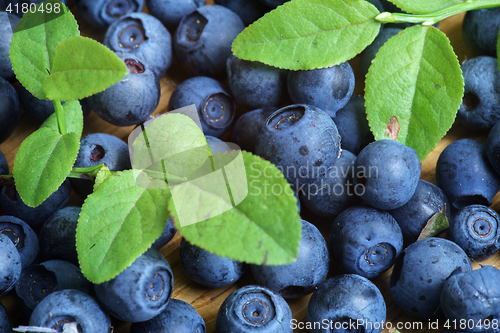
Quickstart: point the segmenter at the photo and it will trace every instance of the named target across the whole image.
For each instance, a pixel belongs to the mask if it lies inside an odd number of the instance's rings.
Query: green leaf
[[[365,97],[366,112],[370,127],[376,140],[387,139],[396,140],[416,150],[420,160],[424,159],[434,148],[451,127],[455,119],[457,111],[461,103],[464,90],[463,78],[458,60],[446,35],[436,28],[418,25],[406,29],[388,40],[380,49],[372,63],[366,78],[366,89]]]
[[[45,3],[56,4],[60,4],[61,8],[61,12],[56,14],[54,10],[50,13],[38,11],[34,13],[29,12],[25,14],[18,24],[12,39],[10,50],[10,58],[15,75],[22,85],[36,97],[40,99],[48,99],[42,88],[43,81],[48,77],[54,63],[55,54],[58,43],[69,38],[80,35],[77,22],[72,14],[67,7],[57,0],[49,0]]]
[[[436,11],[453,5],[460,4],[464,2],[463,0],[417,0],[419,1],[411,0],[388,0],[404,11],[408,13],[417,14],[426,14],[431,13]]]
[[[113,174],[105,164],[98,170],[95,180],[94,186],[94,190],[100,185],[108,178],[112,176]]]
[[[62,105],[64,112],[64,116],[67,129],[67,132],[72,132],[76,133],[80,138],[83,131],[83,115],[81,106],[79,101],[70,101],[63,104]],[[46,127],[56,131],[58,131],[58,125],[57,118],[54,112],[40,127]]]
[[[69,133],[62,135],[53,129],[44,127],[31,134],[22,143],[16,155],[13,171],[16,187],[22,200],[27,205],[31,207],[35,207],[39,205],[58,189],[69,174],[77,157],[80,145],[80,136],[76,133]]]
[[[259,61],[272,66],[292,70],[306,70],[329,67],[340,64],[354,57],[367,47],[379,33],[380,23],[374,19],[379,13],[375,6],[364,0],[294,0],[288,2],[265,15],[245,29],[234,41],[232,48],[235,56],[246,60]]]
[[[200,127],[188,116],[178,113],[168,113],[158,117],[147,123],[145,128],[137,127],[131,136],[135,137],[132,143],[132,167],[135,169],[145,169],[150,176],[154,174],[156,178],[164,179],[164,171],[169,181],[179,181],[186,180],[188,176],[201,167],[209,157],[209,153],[206,139]]]
[[[43,90],[47,97],[53,100],[75,100],[82,99],[102,91],[125,77],[128,73],[127,68],[122,60],[108,48],[94,40],[89,38],[78,36],[63,41],[58,44],[55,53],[55,57],[50,75],[46,77],[43,83]]]
[[[434,214],[427,222],[425,226],[422,230],[417,240],[419,240],[427,238],[434,237],[445,231],[449,227],[449,223],[446,214],[446,205],[444,205],[441,212]]]
[[[210,179],[202,186],[194,180],[172,188],[172,196],[168,206],[172,220],[184,238],[190,242],[218,255],[249,263],[273,265],[287,264],[294,261],[298,253],[298,247],[301,236],[301,224],[295,197],[292,190],[280,171],[269,162],[242,150],[241,165],[243,169],[243,177],[237,173],[240,166],[236,163],[226,163],[230,160],[237,161],[239,157],[234,157],[238,152],[233,151],[229,153],[219,153],[214,155],[214,165],[220,176],[221,168],[225,170],[225,176],[214,180]],[[193,223],[188,219],[194,216],[199,222]],[[217,173],[213,172],[208,176],[216,178]],[[208,219],[203,219],[204,216],[212,216]]]
[[[151,245],[162,233],[168,218],[167,204],[170,194],[168,190],[148,189],[136,185],[136,179],[132,170],[118,172],[105,179],[85,201],[82,207],[76,232],[76,244],[80,266],[84,275],[93,283],[102,283],[113,278],[129,266],[137,258],[147,250]]]

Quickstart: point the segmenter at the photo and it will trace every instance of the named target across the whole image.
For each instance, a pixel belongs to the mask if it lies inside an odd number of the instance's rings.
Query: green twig
[[[83,168],[73,168],[73,169],[68,176],[68,177],[73,178],[86,179],[93,180],[96,178],[97,174],[101,168],[106,164],[102,163],[100,164],[95,166]]]
[[[58,124],[59,132],[61,135],[65,135],[67,132],[65,121],[64,113],[63,110],[62,105],[60,101],[53,101],[53,103]]]
[[[470,0],[465,2],[453,5],[436,11],[432,13],[419,15],[396,13],[383,12],[376,17],[375,20],[382,23],[421,23],[424,25],[432,25],[448,17],[467,11],[487,8],[491,8],[500,6],[500,0]]]

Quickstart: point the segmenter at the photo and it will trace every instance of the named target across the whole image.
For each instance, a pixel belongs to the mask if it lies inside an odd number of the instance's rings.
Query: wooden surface
[[[162,254],[166,257],[172,267],[175,278],[175,288],[173,294],[173,298],[184,300],[194,306],[206,322],[207,332],[215,332],[215,322],[218,309],[221,304],[230,293],[238,288],[255,282],[249,269],[240,281],[231,286],[217,289],[209,289],[201,286],[189,280],[180,265],[179,256],[179,245],[181,237],[178,233],[171,242],[161,249]],[[391,271],[389,271],[372,281],[381,289],[387,304],[387,320],[395,325],[399,322],[410,326],[420,322],[424,329],[402,329],[401,332],[442,332],[442,327],[436,330],[429,329],[427,321],[421,321],[406,314],[394,303],[389,291],[389,279]],[[486,133],[473,133],[458,125],[454,125],[448,134],[422,163],[422,169],[421,178],[436,183],[435,172],[436,161],[441,151],[451,142],[463,137],[473,138],[484,142],[486,138]],[[27,136],[38,128],[41,123],[28,115],[23,114],[16,130],[9,140],[0,145],[0,149],[5,155],[9,162],[10,171],[12,169],[15,155],[20,144]],[[439,28],[448,35],[461,63],[466,59],[471,57],[464,45],[461,32],[463,14],[452,17],[441,22]],[[166,112],[169,99],[177,84],[188,77],[178,69],[175,60],[166,76],[161,79],[162,94],[161,99],[155,114]],[[85,120],[84,135],[97,132],[104,132],[112,134],[126,141],[132,127],[117,127],[103,121],[95,114],[91,113]],[[0,299],[10,314],[15,326],[26,324],[19,310],[15,292]],[[307,306],[310,295],[288,302],[296,319],[305,322]],[[324,236],[328,236],[329,228],[333,220],[323,220],[315,218],[304,209],[303,217],[318,226]],[[75,14],[80,24],[83,35],[92,37],[102,42],[103,32],[89,29],[76,12]],[[129,333],[129,324],[114,320],[115,333]],[[363,95],[363,78],[358,74],[355,93]],[[500,254],[482,263],[500,267]],[[82,200],[73,192],[69,205],[81,205]],[[330,272],[330,277],[341,273],[340,269],[333,263]],[[499,198],[497,194],[492,208],[496,210],[500,209]],[[359,60],[355,58],[350,62],[357,73]],[[296,330],[296,332],[309,332],[306,330]],[[474,262],[474,268],[479,268],[478,264]],[[223,139],[230,139],[227,134]]]

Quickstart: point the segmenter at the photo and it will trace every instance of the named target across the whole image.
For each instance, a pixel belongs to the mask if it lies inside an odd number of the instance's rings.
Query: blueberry
[[[493,127],[489,133],[486,142],[486,151],[488,159],[491,165],[496,172],[500,174],[500,122],[497,122]]]
[[[88,333],[106,333],[112,330],[110,318],[100,307],[98,302],[92,297],[82,291],[71,289],[67,289],[54,292],[43,299],[35,308],[30,318],[29,325],[32,326],[51,328],[61,332],[65,324],[74,322],[78,323],[78,331]]]
[[[258,62],[242,60],[231,54],[227,60],[227,66],[228,82],[233,96],[237,103],[249,109],[254,109],[268,107],[277,107],[284,102],[287,92],[286,81],[287,71]]]
[[[217,315],[216,328],[216,333],[242,333],[257,332],[292,333],[292,329],[290,325],[292,318],[292,313],[288,304],[281,296],[271,290],[261,286],[252,285],[248,285],[233,292],[226,298],[220,307]]]
[[[78,0],[78,8],[84,18],[92,27],[100,29],[105,29],[115,21],[128,14],[134,12],[141,12],[144,5],[144,0]]]
[[[274,9],[275,8],[280,5],[284,4],[286,2],[290,0],[258,0],[262,3],[270,8]]]
[[[452,275],[445,283],[441,293],[441,299],[442,309],[448,319],[458,322],[467,322],[466,328],[468,332],[479,332],[483,333],[494,332],[498,332],[498,327],[493,327],[494,323],[500,321],[500,283],[500,270],[492,266],[482,266],[481,268],[465,273]]]
[[[88,294],[91,292],[91,284],[83,275],[78,267],[66,261],[60,260],[49,260],[40,264],[36,264],[23,268],[21,275],[15,287],[17,295],[22,299],[29,308],[33,309],[46,297],[55,291],[67,289],[77,289]]]
[[[252,265],[251,268],[253,275],[259,284],[276,292],[284,298],[297,298],[308,294],[315,290],[326,279],[329,269],[330,259],[326,242],[319,230],[313,225],[305,220],[301,220],[302,226],[302,236],[299,246],[299,252],[295,262],[285,265],[278,265],[274,266],[264,265]]]
[[[133,323],[130,328],[130,333],[206,333],[206,328],[205,323],[203,319],[196,310],[190,304],[178,299],[171,299],[164,311],[155,317],[145,322]]]
[[[231,141],[238,145],[241,149],[250,152],[255,152],[255,143],[257,134],[267,118],[278,109],[274,107],[266,107],[264,108],[258,109],[247,112],[238,118],[233,127]]]
[[[485,206],[479,205],[471,205],[463,208],[456,212],[450,221],[450,225],[447,234],[447,238],[459,245],[471,259],[482,260],[488,258],[500,250],[500,216],[493,210]]]
[[[247,265],[232,259],[216,255],[205,250],[182,239],[180,246],[180,262],[188,277],[192,280],[204,286],[211,288],[215,288],[224,287],[232,284],[238,280],[242,276],[246,269]]]
[[[76,248],[76,229],[81,208],[82,207],[68,206],[59,210],[49,217],[40,230],[39,241],[40,239],[40,249],[42,260],[61,259],[72,263],[78,266],[78,258]]]
[[[353,94],[355,82],[353,70],[347,61],[339,65],[327,68],[302,71],[290,71],[287,80],[287,85],[289,94],[293,102],[297,104],[307,104],[315,106],[323,110],[332,117],[335,117],[337,111],[346,105]]]
[[[105,309],[113,316],[123,321],[136,322],[146,321],[160,314],[166,307],[171,297],[174,285],[174,277],[169,264],[165,258],[155,249],[151,248],[137,259],[126,269],[114,278],[106,282],[93,285],[98,299]]]
[[[356,177],[354,179],[356,185],[364,187],[360,192],[360,197],[366,202],[377,209],[388,210],[398,208],[402,206],[410,200],[416,189],[420,175],[421,169],[420,161],[416,152],[413,148],[408,147],[401,143],[391,140],[379,140],[369,144],[359,153],[355,162]]]
[[[159,102],[161,93],[159,79],[150,67],[139,57],[130,53],[117,53],[127,66],[128,74],[121,80],[105,90],[82,100],[82,105],[83,109],[91,109],[100,117],[104,120],[116,126],[127,126],[136,125],[147,120],[155,110]]]
[[[162,234],[152,245],[152,247],[158,250],[169,242],[175,235],[177,231],[177,229],[173,226],[170,216],[167,221],[166,225]]]
[[[474,130],[482,131],[491,129],[500,118],[500,74],[497,59],[489,56],[481,56],[466,61],[461,65],[464,82],[464,94],[462,103],[457,114],[457,118],[468,127]]]
[[[441,153],[437,161],[436,168],[436,177],[439,186],[447,196],[452,206],[459,209],[472,204],[479,204],[487,206],[491,205],[493,198],[500,188],[500,175],[497,174],[490,164],[486,152],[486,146],[481,142],[470,139],[461,139],[450,143]]]
[[[227,8],[219,5],[205,5],[198,8],[193,12],[185,16],[181,21],[174,35],[173,47],[176,57],[180,64],[188,68],[196,75],[216,77],[220,77],[225,74],[226,62],[231,53],[231,46],[233,41],[236,37],[244,28],[244,24],[238,15]]]
[[[428,238],[417,241],[406,248],[396,262],[390,278],[390,291],[393,298],[399,306],[399,307],[417,317],[422,318],[433,318],[442,317],[442,313],[440,305],[440,294],[446,280],[455,270],[460,271],[467,272],[472,270],[471,262],[464,251],[456,244],[448,240],[440,238]]]
[[[338,161],[328,169],[325,175],[319,178],[314,182],[299,190],[300,196],[305,206],[313,213],[321,217],[334,218],[343,211],[349,207],[359,202],[360,200],[356,193],[353,182],[355,155],[346,150],[343,150]]]
[[[187,79],[179,84],[173,92],[168,105],[169,110],[173,110],[193,104],[196,106],[204,134],[219,137],[223,135],[229,128],[234,120],[235,110],[235,103],[228,90],[223,84],[216,80],[208,77],[198,76]]]
[[[398,34],[402,29],[394,27],[384,27],[380,32],[373,42],[360,54],[360,66],[363,77],[365,77],[373,60],[381,47],[392,37]]]
[[[440,188],[433,184],[424,180],[419,180],[419,181],[414,194],[408,202],[402,206],[393,210],[388,211],[396,220],[401,228],[404,238],[410,242],[416,241],[428,221],[435,215],[444,211],[445,214],[448,219],[450,218],[450,204],[445,194]]]
[[[378,288],[369,280],[361,276],[353,274],[345,274],[333,277],[324,282],[312,295],[309,301],[307,311],[307,320],[315,326],[309,330],[313,333],[326,332],[353,332],[378,333],[382,331],[381,322],[386,320],[386,304],[382,295]],[[347,329],[353,327],[354,324],[354,330]],[[324,326],[326,324],[328,328]]]
[[[403,249],[403,236],[400,228],[396,221],[389,213],[366,206],[353,206],[342,212],[334,221],[331,227],[330,234],[330,251],[333,260],[341,266],[346,273],[352,273],[360,275],[367,278],[373,278],[380,275],[392,266]]]
[[[20,255],[15,246],[12,242],[10,238],[6,235],[0,234],[0,256],[3,260],[0,260],[0,297],[6,295],[9,291],[13,289],[20,276],[22,268],[22,264]]]
[[[205,0],[146,0],[147,6],[151,14],[160,20],[163,24],[169,28],[175,28],[180,22],[184,16],[189,14],[196,10],[199,7],[205,5]]]
[[[11,135],[14,131],[20,119],[21,112],[19,98],[17,93],[15,89],[8,81],[1,77],[0,78],[0,143],[6,141]]]
[[[256,140],[256,154],[268,160],[280,169],[293,188],[298,189],[301,185],[310,183],[323,176],[326,172],[328,167],[334,164],[340,158],[340,139],[336,125],[328,114],[314,106],[297,104],[285,107],[278,110],[269,117],[262,126]]]
[[[121,171],[131,169],[131,163],[128,145],[123,141],[117,137],[106,133],[91,133],[80,140],[80,149],[74,167],[78,167],[83,168],[95,166],[104,163],[112,171]],[[76,193],[85,199],[93,190],[94,181],[86,179],[79,179],[71,178],[70,181]]]
[[[265,6],[257,1],[239,0],[214,0],[215,4],[224,6],[236,13],[242,20],[245,25],[249,25],[264,15],[270,9]]]
[[[463,38],[466,45],[473,54],[482,55],[487,55],[493,57],[497,57],[497,42],[500,25],[500,8],[490,8],[488,9],[480,9],[467,12],[463,20],[462,27]]]
[[[0,304],[0,333],[12,333],[11,324],[9,318],[5,309],[1,303]]]
[[[3,234],[9,237],[20,254],[23,268],[34,262],[39,253],[39,242],[36,234],[32,228],[27,223],[20,219],[13,216],[4,215],[0,217],[0,234]]]
[[[214,154],[226,151],[230,151],[232,149],[231,148],[228,144],[217,138],[209,135],[205,135],[208,144],[210,148],[212,154]]]
[[[144,60],[145,65],[150,68],[159,78],[165,75],[172,62],[172,46],[171,35],[162,23],[155,17],[145,13],[132,13],[122,17],[110,25],[105,34],[103,44],[115,52],[121,52],[133,54]]]
[[[342,109],[338,110],[334,118],[333,119],[337,126],[341,140],[341,146],[343,150],[347,150],[354,154],[358,154],[361,149],[367,144],[373,140],[373,136],[370,130],[366,116],[364,104],[365,102],[364,97],[357,95],[353,95],[347,104]]]
[[[6,159],[4,154],[0,150],[0,175],[8,175],[9,173],[9,168],[7,159]]]
[[[14,30],[19,22],[20,18],[12,14],[10,14],[4,11],[5,12],[0,12],[0,77],[10,81],[15,78],[15,74],[14,74],[9,56],[10,45]],[[3,8],[6,8],[4,4],[2,4]]]
[[[66,179],[60,187],[53,193],[40,205],[34,208],[27,206],[20,197],[14,185],[4,186],[0,193],[0,204],[5,214],[17,217],[27,223],[30,227],[36,231],[38,231],[49,217],[58,210],[65,206],[70,199],[71,187],[70,182]]]

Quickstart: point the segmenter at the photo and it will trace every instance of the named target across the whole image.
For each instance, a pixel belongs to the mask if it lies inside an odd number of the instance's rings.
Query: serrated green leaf
[[[214,155],[214,165],[216,170],[224,168],[226,175],[211,183],[210,195],[206,195],[206,188],[194,181],[172,188],[172,196],[168,206],[173,222],[187,241],[218,255],[249,263],[273,265],[287,264],[294,261],[298,253],[298,248],[301,236],[301,225],[295,195],[279,170],[269,162],[242,150],[243,173],[247,176],[242,178],[236,173],[238,166],[227,162],[233,158],[234,151],[229,153],[219,153]],[[195,216],[213,216],[208,219],[186,226],[178,213],[187,211]],[[212,210],[221,208],[225,211],[218,215]],[[216,156],[225,156],[224,158],[218,160]],[[219,186],[220,192],[213,189]],[[240,194],[247,190],[246,196]],[[216,176],[215,172],[208,176]],[[227,180],[228,188],[223,180]]]
[[[46,3],[54,4],[58,3],[61,7],[61,12],[57,14],[54,10],[50,13],[37,11],[35,13],[29,12],[25,14],[18,24],[12,39],[10,50],[10,58],[15,75],[22,85],[36,97],[40,99],[48,99],[42,88],[42,84],[51,71],[54,61],[55,54],[58,43],[69,38],[78,36],[80,35],[77,22],[72,14],[64,4],[57,0],[48,0]]]
[[[67,132],[72,132],[76,133],[80,138],[83,131],[83,115],[81,106],[79,101],[70,101],[63,104],[62,105],[64,111],[64,115]],[[57,117],[55,113],[51,114],[40,127],[46,127],[57,131],[59,130],[58,126]]]
[[[99,186],[108,178],[112,176],[113,174],[106,165],[103,165],[99,170],[97,173],[95,180],[94,187],[94,191]]]
[[[434,237],[445,231],[449,227],[449,223],[446,214],[446,205],[444,205],[441,212],[434,214],[427,222],[425,226],[422,230],[417,240],[419,240],[427,238]]]
[[[50,128],[41,128],[25,139],[22,143],[17,153],[14,164],[13,173],[17,189],[21,198],[25,204],[31,207],[35,207],[39,205],[58,189],[69,174],[77,157],[80,145],[80,135],[73,133],[69,133],[62,135],[57,131]]]
[[[76,232],[76,246],[81,269],[86,278],[95,283],[102,283],[113,278],[129,266],[137,258],[145,252],[162,233],[168,218],[167,204],[170,194],[168,190],[148,189],[136,185],[136,179],[132,170],[120,171],[105,179],[85,201],[82,207]]]
[[[94,40],[89,38],[78,36],[63,41],[58,44],[55,53],[55,57],[50,75],[43,81],[43,91],[49,99],[63,101],[76,100],[85,98],[102,91],[125,77],[128,73],[127,68],[122,60],[108,48]]]
[[[164,179],[164,171],[169,181],[175,181],[186,180],[189,175],[201,167],[209,157],[209,153],[206,139],[202,131],[192,119],[185,115],[178,113],[167,113],[156,118],[149,122],[145,128],[136,128],[132,134],[135,138],[132,144],[132,167],[135,169],[144,169],[150,175],[156,174],[156,178]]]
[[[380,23],[373,20],[379,13],[375,6],[364,0],[294,0],[288,2],[265,15],[245,29],[233,42],[232,50],[237,57],[247,60],[259,61],[272,66],[292,70],[306,70],[329,67],[340,64],[354,57],[368,46],[378,34],[380,27]]]
[[[411,0],[388,0],[407,13],[418,14],[426,14],[431,13],[436,11],[456,4],[460,4],[464,2],[463,0],[417,0],[419,1]]]
[[[366,78],[366,89],[365,97],[366,112],[370,127],[376,140],[387,139],[396,140],[416,150],[420,160],[424,159],[434,148],[451,127],[455,119],[457,111],[461,103],[464,90],[463,78],[458,60],[446,35],[436,28],[418,25],[406,29],[397,35],[392,37],[380,49],[372,63]]]

